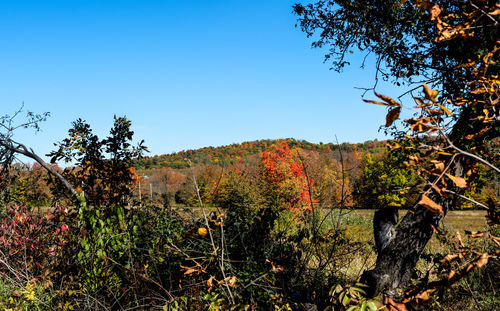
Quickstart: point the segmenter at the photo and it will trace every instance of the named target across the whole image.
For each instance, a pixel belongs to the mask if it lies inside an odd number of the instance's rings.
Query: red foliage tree
[[[263,178],[268,188],[268,192],[272,198],[282,206],[294,211],[297,215],[301,212],[307,212],[312,210],[312,201],[309,190],[312,185],[312,180],[308,180],[303,168],[302,164],[295,159],[293,154],[296,150],[291,150],[287,141],[282,141],[272,147],[272,149],[261,153],[260,158]]]

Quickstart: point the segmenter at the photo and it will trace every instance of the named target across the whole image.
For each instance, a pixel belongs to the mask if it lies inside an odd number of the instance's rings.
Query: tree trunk
[[[431,211],[418,204],[413,210],[409,211],[397,226],[397,210],[390,208],[381,209],[375,213],[373,223],[375,240],[378,254],[375,269],[363,272],[360,282],[368,285],[367,295],[372,296],[382,293],[395,299],[400,296],[412,277],[417,262],[424,248],[434,233],[434,226],[436,229],[444,216]],[[429,195],[435,201],[441,203],[445,215],[456,200],[452,197],[446,198],[435,195]],[[462,160],[455,160],[453,172],[455,176],[463,176],[463,166]]]
[[[365,271],[361,278],[361,282],[369,286],[367,293],[370,297],[382,292],[394,298],[400,295],[403,289],[409,282],[417,262],[425,246],[432,236],[434,230],[431,226],[437,226],[442,218],[439,214],[433,213],[421,206],[417,206],[415,210],[406,214],[397,228],[392,228],[392,234],[388,235],[381,234],[381,231],[375,231],[376,240],[386,241],[389,237],[388,243],[381,243],[377,242],[378,254],[376,266],[373,270]],[[374,217],[374,229],[387,226],[390,220],[383,217],[377,218],[377,213]]]

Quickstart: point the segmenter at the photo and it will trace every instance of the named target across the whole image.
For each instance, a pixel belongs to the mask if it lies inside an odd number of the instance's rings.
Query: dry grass
[[[450,211],[444,219],[443,224],[450,230],[456,231],[458,230],[463,232],[465,230],[474,231],[478,231],[485,230],[487,225],[485,219],[486,211],[480,210],[462,210],[458,211]],[[353,210],[353,214],[361,216],[366,218],[370,220],[373,218],[373,214],[376,210],[369,210],[362,209],[358,210]],[[400,210],[400,218],[406,214],[406,210]]]

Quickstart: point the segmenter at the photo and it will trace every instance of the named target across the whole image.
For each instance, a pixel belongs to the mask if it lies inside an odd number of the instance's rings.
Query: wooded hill
[[[236,162],[245,162],[250,158],[256,156],[265,151],[270,150],[273,145],[280,141],[287,141],[291,149],[298,149],[321,152],[328,152],[340,150],[347,153],[358,151],[373,153],[378,153],[384,150],[387,141],[370,140],[360,143],[344,143],[340,144],[328,143],[312,143],[305,140],[299,140],[291,138],[286,139],[269,139],[238,143],[216,147],[206,147],[198,149],[191,149],[169,154],[146,156],[136,161],[135,166],[138,170],[168,167],[176,169],[189,167],[189,161],[195,166],[210,164],[232,164]]]

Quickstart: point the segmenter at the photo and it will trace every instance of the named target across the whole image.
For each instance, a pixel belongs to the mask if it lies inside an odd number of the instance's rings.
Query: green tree
[[[420,181],[417,175],[417,171],[405,165],[406,155],[399,152],[387,151],[380,156],[375,156],[369,153],[364,156],[364,167],[361,179],[356,186],[355,199],[359,207],[364,208],[372,208],[377,209],[387,207],[385,206],[400,208],[411,208],[418,198],[416,186]]]
[[[131,122],[125,118],[115,116],[113,126],[108,137],[101,140],[92,131],[89,124],[80,119],[73,122],[73,126],[68,132],[69,137],[58,143],[59,149],[50,153],[52,163],[62,160],[73,165],[65,169],[63,174],[78,190],[83,191],[87,204],[95,207],[116,206],[123,206],[131,194],[131,187],[136,177],[133,167],[134,160],[140,157],[147,150],[142,141],[136,146],[132,146],[133,131],[130,130]]]

